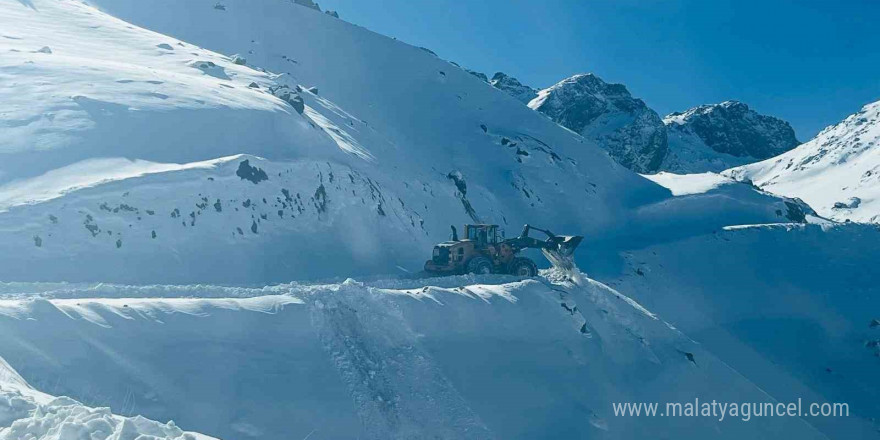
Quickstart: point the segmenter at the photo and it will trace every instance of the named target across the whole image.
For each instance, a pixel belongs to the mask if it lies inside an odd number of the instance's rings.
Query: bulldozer
[[[537,276],[537,266],[533,260],[519,255],[520,251],[529,248],[540,249],[555,266],[571,261],[571,256],[582,240],[583,236],[558,236],[548,230],[526,225],[519,236],[511,238],[505,238],[502,230],[496,224],[468,224],[464,225],[465,236],[460,240],[456,229],[453,225],[451,241],[442,242],[434,246],[432,258],[425,263],[424,269],[427,273],[448,275],[469,273],[482,274],[509,274],[525,277]],[[547,236],[547,240],[540,240],[529,235],[532,230],[542,232]]]

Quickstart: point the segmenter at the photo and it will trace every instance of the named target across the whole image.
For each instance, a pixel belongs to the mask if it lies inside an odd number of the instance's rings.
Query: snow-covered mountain
[[[623,84],[609,84],[592,74],[579,74],[571,77],[538,92],[538,96],[528,103],[529,107],[547,116],[554,121],[596,143],[606,150],[618,163],[639,173],[650,173],[658,170],[668,151],[666,130],[660,117],[641,100],[633,97]]]
[[[719,104],[705,105],[668,115],[662,120],[668,129],[669,153],[661,166],[662,170],[680,173],[705,172],[719,172],[728,168],[755,162],[781,154],[799,145],[792,127],[786,122],[774,117],[759,114],[743,103],[735,101],[726,101]]]
[[[585,138],[563,128],[465,70],[430,53],[289,1],[211,0],[93,0],[0,1],[0,246],[0,404],[0,439],[199,439],[191,430],[222,438],[710,438],[871,438],[878,413],[876,296],[879,229],[864,225],[837,225],[822,219],[807,205],[717,174],[640,176],[612,161],[596,140],[642,139],[663,123],[639,125],[649,112],[623,88],[603,83],[577,87],[600,114],[586,131],[619,130]],[[548,270],[529,280],[502,275],[413,277],[451,223],[498,222],[514,235],[524,222],[586,237],[576,256],[585,273]],[[816,402],[851,402],[850,418],[783,417],[742,419],[615,417],[613,402],[788,402],[800,397]]]
[[[111,277],[149,270],[174,278],[176,274],[195,281],[226,273],[228,280],[324,276],[420,269],[430,245],[447,237],[450,225],[479,220],[509,226],[511,234],[527,221],[561,231],[609,228],[621,211],[668,196],[663,189],[616,165],[600,150],[453,65],[419,49],[292,3],[224,1],[220,10],[213,1],[93,2],[117,15],[165,34],[136,27],[74,1],[44,1],[28,6],[10,1],[0,6],[11,25],[4,27],[0,49],[9,54],[3,58],[5,135],[0,142],[3,167],[0,179],[0,251],[2,277],[92,278],[98,270]],[[330,250],[323,256],[290,252],[309,244]],[[87,254],[92,263],[87,270],[67,264]],[[227,255],[225,270],[218,271],[212,255]]]
[[[841,221],[880,222],[880,102],[874,102],[837,124],[826,128],[814,138],[793,150],[764,161],[728,170],[723,173],[738,180],[748,180],[768,191],[805,200],[823,216]]]
[[[448,238],[449,225],[475,221],[496,222],[513,234],[525,223],[587,235],[588,241],[629,234],[625,227],[648,206],[679,222],[683,208],[697,223],[689,233],[702,233],[731,224],[805,220],[804,215],[791,215],[785,200],[743,190],[724,204],[707,204],[703,196],[670,200],[672,193],[616,164],[591,141],[566,130],[456,66],[425,51],[289,2],[243,3],[227,0],[219,10],[211,1],[94,2],[114,14],[165,34],[136,27],[77,2],[44,0],[31,8],[19,3],[2,3],[4,17],[11,17],[0,46],[9,53],[2,67],[7,87],[2,87],[6,136],[1,138],[0,217],[0,278],[13,279],[252,282],[420,270],[432,244]],[[623,108],[622,96],[602,95],[601,111]],[[664,229],[665,219],[651,226]],[[325,249],[317,253],[297,249]]]
[[[502,72],[496,72],[489,82],[492,86],[512,96],[525,104],[527,104],[538,95],[538,90],[520,83],[517,79]]]

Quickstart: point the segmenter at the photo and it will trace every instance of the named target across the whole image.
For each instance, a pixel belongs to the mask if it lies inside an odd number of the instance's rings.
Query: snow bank
[[[161,440],[209,440],[213,438],[199,434],[183,431],[172,422],[162,424],[140,416],[132,417],[123,417],[112,414],[108,408],[89,408],[74,400],[66,397],[55,398],[35,390],[2,358],[0,358],[0,440],[75,440],[87,438],[91,440],[120,440],[124,439]]]
[[[616,438],[693,435],[720,438],[764,437],[781,429],[804,438],[823,438],[807,422],[785,418],[723,423],[712,419],[623,418],[613,416],[611,401],[687,401],[697,397],[733,401],[774,399],[698,345],[637,303],[605,285],[587,279],[582,283],[490,276],[462,277],[429,280],[383,280],[315,285],[287,285],[285,294],[239,299],[6,299],[0,319],[0,351],[38,388],[75,398],[91,406],[111,406],[123,415],[138,413],[156,420],[174,419],[179,425],[221,438],[303,438],[310,434],[327,438],[511,438],[612,436]],[[107,413],[77,409],[69,413],[101,418]]]
[[[670,190],[674,196],[705,193],[720,186],[737,182],[731,179],[718,174],[709,172],[696,174],[678,174],[666,172],[662,172],[652,175],[644,175],[642,176]]]
[[[604,263],[615,268],[605,272],[602,265],[594,268],[595,275],[658,314],[779,401],[844,402],[849,404],[850,418],[814,418],[809,421],[830,438],[869,438],[876,434],[877,424],[873,419],[880,411],[880,387],[875,379],[878,358],[869,346],[879,333],[870,324],[880,309],[880,298],[876,295],[880,279],[873,267],[880,257],[877,245],[880,232],[874,225],[838,225],[775,225],[728,228],[715,234],[657,244],[622,254],[617,261]]]

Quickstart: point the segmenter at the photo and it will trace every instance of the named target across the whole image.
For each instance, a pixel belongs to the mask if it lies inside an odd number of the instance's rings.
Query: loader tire
[[[529,258],[520,257],[514,259],[509,266],[509,273],[516,276],[523,277],[533,277],[537,275],[537,265]]]
[[[468,261],[466,269],[468,273],[479,274],[492,274],[492,265],[491,261],[487,258],[481,256],[477,256]]]

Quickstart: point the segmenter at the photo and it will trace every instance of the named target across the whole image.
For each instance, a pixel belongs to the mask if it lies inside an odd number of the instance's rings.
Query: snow
[[[131,160],[120,158],[89,159],[56,169],[36,177],[14,181],[0,186],[0,211],[6,211],[15,206],[40,203],[61,197],[70,192],[116,181],[153,174],[192,169],[210,169],[219,164],[237,159],[238,156],[223,158],[186,164],[178,164],[158,163],[141,160]]]
[[[870,324],[880,305],[877,295],[877,276],[870,266],[880,259],[876,245],[880,232],[874,225],[778,225],[731,227],[714,234],[658,244],[621,254],[622,270],[606,271],[596,267],[594,275],[668,321],[776,399],[783,401],[795,400],[848,402],[851,409],[850,419],[842,425],[842,418],[809,419],[811,423],[831,438],[870,438],[876,434],[877,424],[870,419],[879,412],[880,392],[874,379],[878,358],[864,343],[878,338]],[[866,423],[847,424],[855,418],[866,417]]]
[[[710,172],[694,174],[678,174],[666,172],[660,172],[653,175],[643,175],[643,176],[668,189],[676,196],[692,194],[702,194],[719,187],[723,185],[738,183],[732,179]]]
[[[863,106],[861,110],[838,124],[826,128],[813,139],[782,155],[753,164],[728,170],[723,173],[736,179],[749,179],[762,188],[773,193],[802,198],[822,215],[838,221],[880,222],[880,145],[880,101]],[[859,203],[852,204],[853,198],[858,198]]]
[[[175,438],[177,425],[222,438],[302,438],[312,433],[323,438],[489,438],[580,437],[603,434],[623,438],[641,438],[651,433],[667,436],[701,435],[725,438],[762,437],[781,428],[804,438],[824,438],[820,432],[799,419],[754,420],[749,423],[725,424],[706,418],[668,422],[658,418],[633,420],[613,416],[610,401],[705,398],[760,401],[769,398],[763,391],[638,303],[610,287],[579,274],[576,281],[542,278],[523,280],[489,275],[417,280],[384,279],[323,284],[290,284],[271,287],[277,294],[231,299],[191,298],[43,299],[39,291],[46,286],[30,286],[36,295],[3,301],[3,310],[15,309],[16,315],[0,314],[0,352],[37,385],[80,400],[110,404],[127,416],[134,411],[156,420],[172,419],[159,438]],[[63,398],[50,411],[73,420],[119,420],[106,410],[92,410]],[[163,286],[170,295],[197,292],[197,286]],[[682,353],[691,353],[696,365]],[[213,288],[202,287],[208,297]]]
[[[782,153],[795,147],[799,144],[792,129],[788,123],[772,116],[761,115],[743,103],[735,101],[726,101],[718,104],[704,105],[668,115],[662,119],[668,131],[669,153],[664,159],[661,169],[678,173],[721,172],[726,169],[755,162]]]
[[[481,220],[517,229],[526,222],[562,230],[602,230],[631,207],[667,198],[666,191],[616,165],[604,152],[453,65],[419,49],[288,2],[223,2],[224,10],[214,9],[215,2],[92,2],[134,23],[130,25],[78,2],[38,0],[32,9],[14,1],[0,5],[10,24],[4,30],[3,49],[21,50],[3,61],[2,98],[12,110],[3,114],[3,131],[0,230],[0,276],[8,280],[124,281],[129,282],[259,282],[396,272],[420,270],[427,247],[447,237],[449,225]],[[254,184],[235,175],[244,160],[266,172],[267,180]],[[464,195],[448,176],[458,172],[468,186]],[[318,255],[301,255],[293,251],[308,246],[326,249]],[[51,45],[53,54],[32,54],[24,49]],[[303,99],[302,115],[281,96]],[[232,57],[211,50],[247,57],[247,66],[234,63]],[[88,260],[87,267],[70,263]],[[212,261],[223,254],[227,262]]]
[[[640,177],[614,162],[596,143],[559,126],[455,65],[422,50],[290,2],[94,0],[97,9],[71,0],[0,2],[0,228],[0,435],[9,438],[201,438],[183,429],[221,438],[773,438],[867,438],[876,431],[877,402],[875,333],[877,228],[824,220],[802,202],[738,184],[727,174],[662,174]],[[530,280],[501,275],[419,278],[417,274],[434,243],[445,240],[451,223],[496,222],[513,234],[524,222],[585,238],[575,257],[586,273],[549,270]],[[785,402],[797,399],[851,403],[852,417],[831,419],[765,418],[742,422],[697,418],[614,418],[610,402],[687,401],[697,398],[722,401]],[[874,106],[840,128],[849,153],[829,154],[839,165],[871,163]],[[877,198],[863,188],[833,197],[838,212],[868,213]],[[604,118],[607,129],[627,122],[626,117]]]
[[[68,397],[53,397],[33,389],[4,359],[0,357],[0,440],[69,440],[87,438],[91,440],[145,439],[154,440],[210,440],[214,438],[196,433],[183,431],[171,421],[164,424],[149,420],[141,416],[123,417],[112,414],[108,408],[90,408]]]

